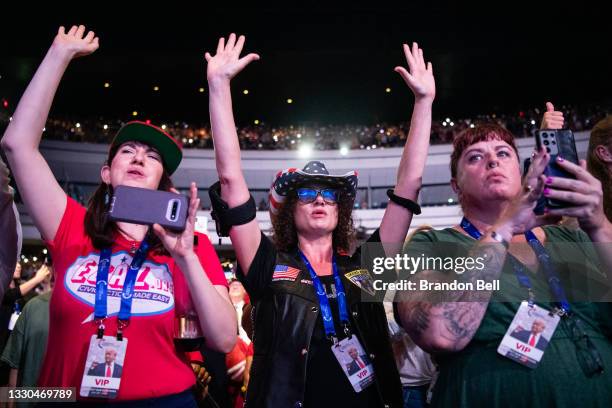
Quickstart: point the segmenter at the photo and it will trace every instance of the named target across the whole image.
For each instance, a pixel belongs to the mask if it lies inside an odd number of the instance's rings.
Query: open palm
[[[412,45],[412,49],[406,44],[402,45],[408,66],[409,71],[400,66],[396,67],[395,71],[399,73],[410,88],[414,94],[416,98],[429,98],[433,99],[435,96],[435,82],[433,74],[433,70],[431,62],[426,63],[423,54],[423,50],[419,48],[415,41]]]
[[[231,79],[243,69],[251,62],[259,59],[259,55],[252,53],[240,58],[240,54],[243,48],[245,41],[245,37],[241,35],[237,40],[236,35],[233,33],[229,36],[226,44],[224,38],[220,38],[218,44],[216,52],[214,56],[209,53],[204,54],[208,64],[207,69],[207,76],[208,80],[217,79]]]
[[[60,49],[69,53],[72,58],[74,58],[89,55],[98,49],[99,45],[99,40],[93,31],[90,31],[84,36],[86,30],[85,26],[81,25],[79,26],[72,26],[68,33],[65,32],[65,28],[62,26],[58,29],[58,33],[55,38],[53,43],[54,47]]]

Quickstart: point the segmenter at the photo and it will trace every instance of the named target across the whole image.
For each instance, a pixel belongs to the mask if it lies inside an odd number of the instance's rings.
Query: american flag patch
[[[281,280],[290,281],[295,281],[300,271],[301,270],[287,265],[276,265],[274,271],[272,278],[272,281],[277,281]]]

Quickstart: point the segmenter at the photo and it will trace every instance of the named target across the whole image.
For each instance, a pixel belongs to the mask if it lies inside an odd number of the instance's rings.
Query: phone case
[[[544,147],[550,155],[551,158],[544,172],[546,176],[570,178],[575,178],[572,174],[567,172],[557,164],[557,157],[560,156],[564,159],[579,165],[578,155],[572,130],[567,129],[561,130],[541,129],[536,132],[536,144],[539,148]],[[545,198],[545,206],[553,208],[560,208],[568,206],[565,202],[553,199]]]
[[[126,186],[117,186],[111,202],[110,209],[108,214],[110,220],[128,222],[137,224],[150,225],[157,223],[166,228],[183,231],[185,228],[188,210],[188,200],[186,196],[169,192]]]

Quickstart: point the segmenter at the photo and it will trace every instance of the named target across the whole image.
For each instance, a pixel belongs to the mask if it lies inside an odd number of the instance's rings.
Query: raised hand
[[[245,37],[241,35],[236,41],[236,35],[233,33],[228,36],[227,45],[224,38],[220,38],[218,44],[216,52],[214,56],[207,52],[205,56],[208,64],[207,69],[207,77],[208,81],[217,80],[230,80],[250,63],[260,59],[259,55],[252,53],[240,58],[240,54],[243,48],[245,41]]]
[[[40,282],[44,281],[47,277],[51,275],[51,271],[47,265],[43,264],[37,271],[35,275],[35,279]]]
[[[403,66],[397,66],[394,70],[399,73],[412,91],[417,99],[427,98],[433,100],[435,96],[435,82],[433,74],[433,70],[431,62],[425,63],[423,54],[423,50],[419,48],[417,43],[413,42],[412,51],[407,44],[403,44],[403,48],[409,70],[408,72]]]
[[[568,207],[547,210],[549,214],[563,216],[576,217],[582,229],[588,233],[608,224],[603,207],[603,198],[602,185],[600,181],[586,170],[586,162],[580,159],[580,165],[558,158],[557,163],[561,168],[574,175],[575,179],[560,177],[549,177],[545,180],[546,188],[543,193],[546,197],[563,201],[568,202]]]
[[[192,182],[190,188],[190,195],[188,215],[185,230],[181,232],[175,232],[164,228],[158,224],[153,225],[154,233],[158,236],[165,248],[175,260],[185,258],[189,255],[193,254],[196,214],[200,204],[200,200],[197,196],[197,187],[195,182]],[[173,189],[173,192],[177,193],[179,192]]]
[[[550,155],[542,149],[534,153],[530,167],[523,181],[521,192],[513,199],[500,217],[497,224],[508,228],[509,237],[507,237],[509,241],[512,235],[519,234],[538,226],[554,223],[559,221],[561,217],[555,214],[548,214],[536,216],[533,210],[538,200],[545,189],[546,176],[542,175],[550,159]]]
[[[550,102],[546,102],[546,111],[543,116],[541,124],[540,129],[562,129],[564,124],[564,120],[563,113],[555,110],[554,105]]]
[[[58,30],[58,33],[53,42],[53,48],[66,52],[71,58],[75,58],[88,55],[97,50],[99,46],[99,40],[93,31],[89,31],[84,37],[86,30],[85,26],[82,25],[78,26],[72,26],[66,34],[65,29],[62,25]]]

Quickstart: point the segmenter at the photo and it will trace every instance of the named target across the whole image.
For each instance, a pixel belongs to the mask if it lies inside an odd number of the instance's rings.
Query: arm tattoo
[[[404,291],[398,299],[401,303],[399,309],[402,322],[407,332],[421,345],[431,344],[431,336],[439,336],[447,346],[444,351],[452,350],[459,351],[469,343],[479,327],[488,305],[493,291],[461,290],[446,291],[424,290],[422,291]],[[478,242],[466,255],[472,258],[479,258],[483,260],[484,268],[480,269],[473,268],[467,270],[462,274],[446,273],[434,271],[423,271],[412,278],[429,282],[448,282],[456,280],[463,283],[471,283],[476,289],[476,280],[483,280],[490,282],[499,278],[506,258],[506,250],[499,244],[484,243]],[[425,347],[434,352],[432,347]]]

